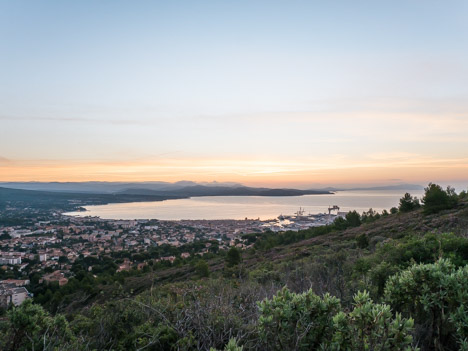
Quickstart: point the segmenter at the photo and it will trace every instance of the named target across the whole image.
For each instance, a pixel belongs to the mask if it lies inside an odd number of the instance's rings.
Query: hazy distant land
[[[294,196],[309,195],[332,194],[332,191],[322,190],[273,189],[267,188],[255,188],[240,186],[212,186],[200,185],[186,186],[170,184],[169,185],[132,183],[103,183],[103,187],[95,183],[2,183],[0,189],[1,206],[5,206],[7,202],[16,206],[70,210],[87,205],[100,205],[114,203],[143,202],[206,196]]]
[[[275,196],[292,196],[310,194],[329,194],[330,192],[348,190],[423,190],[422,185],[406,184],[376,186],[312,188],[304,190],[288,188],[283,188],[249,187],[239,183],[227,182],[203,182],[181,181],[172,183],[159,181],[147,182],[101,182],[97,181],[83,182],[0,182],[0,187],[27,190],[79,193],[112,194],[120,194],[174,196],[224,196],[232,194],[236,195]]]
[[[339,188],[311,189],[304,190],[285,188],[257,188],[244,186],[236,183],[206,183],[200,184],[192,182],[183,181],[178,183],[155,182],[133,183],[105,182],[18,182],[0,183],[0,207],[4,207],[7,203],[16,207],[27,207],[68,211],[76,210],[88,205],[102,205],[116,203],[147,202],[162,201],[172,199],[187,199],[193,197],[249,196],[278,197],[313,195],[333,195],[335,191],[344,190]],[[365,190],[396,190],[400,188],[408,190],[415,189],[423,189],[419,186],[406,184],[399,186],[393,186],[370,188]]]

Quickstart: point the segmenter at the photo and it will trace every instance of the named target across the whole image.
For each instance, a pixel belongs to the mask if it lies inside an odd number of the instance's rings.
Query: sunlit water
[[[154,219],[167,220],[196,219],[234,219],[259,218],[263,220],[275,218],[281,214],[286,215],[292,215],[301,207],[305,209],[306,213],[326,213],[329,206],[336,205],[340,207],[340,211],[356,210],[361,213],[372,208],[380,212],[385,209],[389,210],[392,206],[398,206],[399,200],[405,192],[404,190],[392,191],[346,191],[338,192],[332,195],[310,195],[290,197],[231,196],[207,197],[197,197],[186,199],[169,200],[154,202],[121,203],[95,206],[86,206],[87,212],[71,212],[66,215],[87,216],[98,216],[105,219]],[[421,196],[423,192],[409,191],[414,196]]]

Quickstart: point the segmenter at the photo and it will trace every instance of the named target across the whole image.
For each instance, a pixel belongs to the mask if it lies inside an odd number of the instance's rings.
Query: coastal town
[[[114,263],[115,272],[147,269],[156,264],[173,264],[178,260],[187,260],[196,256],[201,257],[207,254],[229,249],[234,246],[242,250],[252,246],[242,235],[270,231],[278,232],[290,230],[294,231],[327,224],[337,216],[329,213],[307,217],[301,208],[294,216],[280,216],[275,219],[264,221],[258,219],[230,220],[182,220],[178,221],[142,220],[115,220],[86,216],[68,216],[58,212],[44,212],[32,210],[27,218],[19,225],[0,225],[0,307],[6,308],[10,304],[18,305],[33,295],[27,290],[31,282],[30,276],[35,276],[34,285],[55,284],[63,287],[77,272],[76,263],[85,260],[89,263],[86,267],[89,272],[98,273],[102,262],[106,258]]]
[[[97,259],[106,256],[115,258],[117,263],[116,271],[128,271],[132,269],[142,269],[150,263],[165,261],[172,263],[177,259],[186,259],[194,255],[202,256],[208,253],[226,249],[234,245],[240,248],[245,247],[240,236],[245,233],[260,232],[264,230],[263,223],[257,220],[185,221],[129,220],[107,220],[94,217],[82,217],[56,216],[48,221],[39,221],[18,226],[0,226],[0,297],[0,304],[4,307],[11,303],[17,305],[30,295],[25,288],[30,284],[29,275],[36,273],[40,274],[39,283],[65,285],[73,274],[72,267],[77,259],[89,257]],[[156,247],[161,249],[149,260],[138,259],[137,254],[147,252]],[[187,245],[187,252],[179,249]],[[199,243],[199,245],[189,246],[194,243]]]

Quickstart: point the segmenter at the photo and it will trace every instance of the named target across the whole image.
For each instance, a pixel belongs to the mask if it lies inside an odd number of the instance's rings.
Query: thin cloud
[[[415,153],[401,152],[393,152],[385,153],[387,152],[384,152],[380,153],[374,153],[367,155],[368,158],[381,160],[383,159],[387,160],[404,159],[416,158],[422,156],[420,155]]]
[[[109,119],[97,118],[75,117],[54,117],[32,116],[0,116],[0,120],[17,121],[40,121],[61,122],[68,123],[66,122],[85,123],[99,123],[103,124],[126,125],[151,125],[157,122],[154,120],[124,119]]]

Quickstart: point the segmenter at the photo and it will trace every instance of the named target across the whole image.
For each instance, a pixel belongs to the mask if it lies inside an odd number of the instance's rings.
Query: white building
[[[24,236],[30,235],[33,234],[30,230],[24,229],[18,229],[20,230],[15,230],[9,234],[13,237],[11,238],[18,238]]]
[[[21,257],[19,256],[4,256],[0,257],[0,264],[8,264],[12,265],[21,264]]]
[[[0,306],[6,308],[11,304],[18,306],[22,304],[29,297],[29,293],[26,288],[22,287],[17,287],[13,284],[0,284]]]

